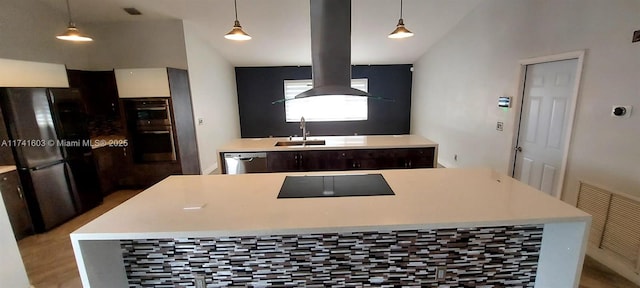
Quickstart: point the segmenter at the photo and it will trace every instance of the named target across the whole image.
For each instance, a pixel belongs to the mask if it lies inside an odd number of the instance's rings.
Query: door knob
[[[519,147],[515,147],[515,150],[519,152],[522,152],[522,147],[518,146]]]

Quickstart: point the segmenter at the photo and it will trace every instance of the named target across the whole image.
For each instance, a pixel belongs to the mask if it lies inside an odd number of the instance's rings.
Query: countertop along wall
[[[640,43],[631,43],[633,31],[640,29],[640,0],[559,0],[555,1],[491,0],[481,4],[415,64],[412,121],[412,132],[428,138],[440,144],[440,162],[449,167],[490,166],[504,173],[508,172],[514,126],[514,109],[505,112],[497,107],[498,96],[510,96],[517,100],[519,60],[577,50],[586,49],[586,54],[572,137],[562,198],[569,203],[576,203],[579,181],[584,181],[640,197],[640,149]],[[630,118],[617,119],[610,116],[612,105],[633,105],[634,109]],[[495,128],[497,120],[505,123],[504,132],[498,132]]]

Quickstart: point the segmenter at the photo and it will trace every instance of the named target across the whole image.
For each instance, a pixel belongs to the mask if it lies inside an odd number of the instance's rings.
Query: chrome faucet
[[[300,129],[302,129],[303,142],[304,141],[308,140],[307,139],[306,122],[304,117],[301,117],[300,124]]]

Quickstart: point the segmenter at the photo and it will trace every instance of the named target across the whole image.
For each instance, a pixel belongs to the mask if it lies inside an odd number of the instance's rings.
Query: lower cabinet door
[[[347,170],[349,169],[348,152],[340,150],[319,150],[315,151],[307,151],[305,154],[306,158],[304,158],[303,164],[307,171],[334,171]]]
[[[33,235],[33,228],[31,218],[29,214],[26,202],[20,184],[18,173],[15,171],[0,174],[0,190],[14,234],[17,240],[19,240],[29,235]]]
[[[412,149],[408,149],[408,168],[434,168],[434,158],[435,148],[416,148]]]
[[[300,152],[279,151],[275,152],[269,152],[267,155],[267,164],[269,172],[284,172],[299,171],[303,171],[303,164],[308,158],[305,152]]]
[[[126,148],[118,147],[102,147],[93,150],[93,152],[99,179],[100,189],[103,195],[108,195],[119,188],[121,179],[126,173],[129,173],[129,168],[127,159],[124,150]]]
[[[339,150],[318,150],[296,151],[281,151],[269,152],[267,156],[268,160],[268,172],[320,171],[361,170],[394,169],[433,168],[434,158],[434,147],[428,148],[403,148],[381,149],[361,149]]]

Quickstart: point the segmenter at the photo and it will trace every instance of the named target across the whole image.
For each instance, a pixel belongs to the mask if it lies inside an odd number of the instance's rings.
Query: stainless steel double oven
[[[172,161],[176,161],[176,150],[170,102],[169,98],[141,98],[139,99],[129,99],[123,100],[126,114],[128,128],[132,138],[132,149],[134,160],[139,163],[149,162]]]

